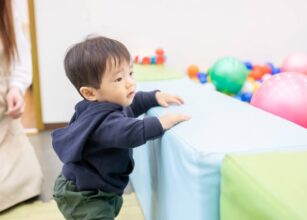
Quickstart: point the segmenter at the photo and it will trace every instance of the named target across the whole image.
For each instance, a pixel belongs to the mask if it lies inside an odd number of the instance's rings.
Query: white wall
[[[232,55],[244,60],[248,60],[260,64],[270,61],[279,65],[284,57],[291,52],[298,51],[307,51],[307,1],[303,0],[230,0],[128,0],[124,1],[118,0],[35,0],[38,41],[43,115],[43,122],[48,123],[68,121],[72,114],[74,105],[80,98],[65,76],[63,65],[63,60],[67,47],[74,43],[83,39],[90,33],[97,33],[120,40],[135,54],[145,50],[150,52],[159,47],[165,48],[168,57],[167,65],[182,71],[190,64],[195,63],[205,70],[210,67],[216,59],[226,55]]]

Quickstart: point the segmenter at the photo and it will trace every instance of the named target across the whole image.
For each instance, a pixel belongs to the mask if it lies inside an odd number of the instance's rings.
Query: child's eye
[[[114,81],[118,82],[122,81],[122,80],[121,76],[120,78],[118,78]]]
[[[134,72],[130,72],[129,74],[130,76],[134,75]]]

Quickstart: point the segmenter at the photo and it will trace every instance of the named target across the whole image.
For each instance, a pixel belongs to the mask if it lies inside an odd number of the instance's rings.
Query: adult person
[[[19,119],[23,112],[24,108],[24,101],[23,96],[25,91],[31,83],[32,77],[31,64],[30,47],[22,32],[18,22],[14,19],[11,0],[0,0],[0,165],[0,212],[22,201],[26,200],[39,194],[41,190],[42,178],[42,172],[33,148],[24,132]]]

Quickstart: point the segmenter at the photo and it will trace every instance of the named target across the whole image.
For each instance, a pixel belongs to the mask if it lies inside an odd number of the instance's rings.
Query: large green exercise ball
[[[248,70],[247,69],[243,63],[237,59],[232,57],[225,57],[216,61],[209,71],[210,77],[212,82],[215,86],[218,91],[229,94],[234,94],[238,93],[241,89],[246,79],[248,74]]]

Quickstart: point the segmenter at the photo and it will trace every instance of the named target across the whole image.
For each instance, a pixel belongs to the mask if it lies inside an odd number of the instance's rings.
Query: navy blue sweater
[[[133,171],[134,164],[132,152],[132,148],[142,145],[148,140],[160,137],[163,133],[163,128],[157,117],[148,117],[142,119],[135,118],[144,113],[150,108],[159,105],[155,99],[155,92],[138,92],[135,97],[132,104],[128,107],[123,107],[116,104],[104,102],[93,102],[84,100],[78,103],[75,108],[75,113],[67,127],[55,130],[52,134],[52,143],[55,151],[64,164],[62,172],[67,179],[73,181],[76,185],[78,190],[95,190],[99,189],[106,192],[112,192],[122,194],[129,180],[129,174]]]

